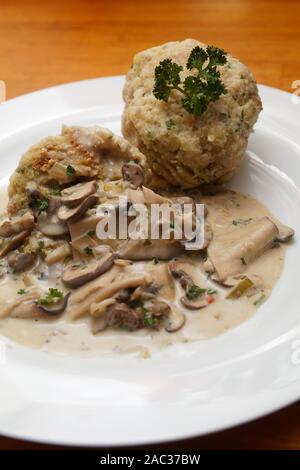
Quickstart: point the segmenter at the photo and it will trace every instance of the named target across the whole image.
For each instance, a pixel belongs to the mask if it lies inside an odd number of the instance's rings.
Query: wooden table
[[[220,46],[239,58],[253,70],[258,82],[291,91],[291,83],[300,78],[300,56],[299,52],[300,36],[300,1],[294,0],[151,0],[0,0],[0,78],[6,82],[8,98],[56,84],[94,77],[126,73],[135,52],[166,41],[194,37],[206,43]],[[300,402],[284,410],[250,424],[220,433],[188,441],[154,447],[178,449],[252,448],[285,449],[300,448]],[[55,448],[49,446],[32,444],[0,437],[0,449],[20,449]]]

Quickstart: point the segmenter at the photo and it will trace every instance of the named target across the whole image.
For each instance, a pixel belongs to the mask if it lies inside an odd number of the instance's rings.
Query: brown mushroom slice
[[[186,272],[189,272],[192,268],[192,274],[194,274],[193,270],[193,266],[189,263],[182,260],[178,260],[170,263],[169,264],[169,270],[172,275],[174,279],[178,279],[182,288],[185,290],[191,285],[195,284],[195,283],[191,276]]]
[[[17,217],[13,218],[15,219],[6,220],[1,224],[0,229],[0,236],[3,237],[7,238],[13,235],[21,232],[25,230],[29,230],[33,228],[34,226],[34,217],[31,212],[27,212],[21,216]]]
[[[136,190],[132,189],[127,189],[126,194],[128,198],[129,201],[134,204],[164,204],[162,203],[170,204],[172,200],[165,198],[167,197],[162,196],[148,188],[144,186],[143,186],[141,190],[139,189]]]
[[[122,244],[118,250],[118,254],[120,258],[136,261],[141,260],[150,260],[156,258],[162,260],[169,260],[182,254],[183,248],[178,241],[170,240],[128,240]]]
[[[56,237],[64,235],[69,232],[67,224],[59,220],[56,214],[48,214],[47,212],[43,212],[38,215],[37,219],[38,229],[45,235],[51,237]]]
[[[107,327],[121,327],[127,329],[131,331],[137,330],[143,326],[143,322],[142,318],[140,314],[137,310],[131,308],[125,303],[114,303],[109,306],[105,314],[105,318]]]
[[[26,270],[30,268],[33,264],[35,260],[35,258],[33,254],[28,252],[24,253],[16,253],[14,257],[9,259],[8,262],[14,273],[18,273]]]
[[[116,254],[108,253],[98,260],[94,260],[85,265],[73,266],[65,271],[62,276],[62,279],[65,285],[71,288],[77,288],[103,274],[110,269],[113,265]]]
[[[129,162],[122,165],[122,174],[124,181],[128,182],[135,188],[141,187],[144,181],[144,175],[142,167],[138,164],[133,162]]]
[[[98,302],[97,296],[104,288],[112,283],[120,273],[121,269],[120,267],[114,265],[111,269],[101,276],[91,281],[80,287],[75,291],[71,295],[68,305],[68,311],[69,315],[72,320],[76,319],[89,313],[90,308],[93,303]]]
[[[19,247],[23,242],[30,234],[32,230],[27,230],[21,232],[6,239],[4,239],[0,249],[0,258],[2,258],[8,254],[11,251]]]
[[[77,221],[85,214],[87,210],[94,206],[98,201],[98,197],[96,194],[92,194],[86,198],[77,206],[73,208],[64,205],[59,208],[58,213],[58,218],[63,222],[73,223],[73,222]]]
[[[50,266],[56,263],[64,261],[67,257],[71,255],[71,248],[69,244],[70,243],[65,242],[56,247],[54,250],[48,253],[47,254],[45,258],[45,262]]]
[[[84,183],[79,183],[63,190],[61,199],[63,204],[69,207],[73,207],[83,202],[84,199],[93,194],[97,191],[97,182],[95,180]]]
[[[210,261],[213,265],[214,269],[218,276],[220,283],[233,275],[242,273],[246,268],[249,263],[261,255],[267,249],[271,247],[279,232],[275,225],[268,217],[264,217],[227,233],[219,235],[213,239],[208,248],[208,256]]]
[[[131,277],[127,277],[123,279],[116,280],[110,285],[97,292],[96,298],[94,301],[98,302],[111,297],[119,291],[123,289],[135,288],[142,284],[146,283],[146,276],[142,274],[140,275],[132,275]],[[93,316],[97,316],[97,312],[93,312]]]
[[[55,316],[59,315],[64,312],[67,306],[69,298],[71,293],[69,292],[61,299],[57,302],[52,303],[54,304],[44,305],[37,303],[37,307],[39,311],[50,316]]]
[[[117,302],[116,298],[111,298],[98,302],[92,303],[90,307],[90,312],[93,317],[96,311],[97,312],[97,316],[104,314],[107,308],[108,307],[113,304]]]
[[[209,305],[205,297],[206,296],[201,295],[199,299],[191,300],[189,300],[186,296],[182,296],[180,299],[181,304],[186,308],[190,310],[198,310],[203,308]]]
[[[95,317],[94,316],[91,320],[91,328],[92,334],[96,335],[96,334],[101,332],[106,329],[107,325],[106,318],[103,314],[103,316]]]
[[[176,332],[184,326],[186,319],[186,318],[183,312],[173,304],[168,304],[170,308],[169,316],[165,319],[164,324],[165,330],[170,333]]]
[[[279,231],[279,233],[276,239],[278,241],[282,243],[286,243],[290,241],[294,236],[295,235],[295,231],[290,227],[282,224],[280,223],[278,223],[276,224]]]
[[[38,288],[34,287],[27,290],[29,291],[22,295],[18,296],[11,301],[7,302],[5,306],[0,308],[0,318],[5,318],[9,316],[17,318],[34,318],[40,315],[40,313],[36,305],[36,301],[39,297],[41,292]]]
[[[175,300],[175,287],[174,282],[170,274],[167,264],[161,264],[160,266],[156,266],[149,270],[149,280],[153,285],[159,289],[159,294],[165,298],[172,301]]]

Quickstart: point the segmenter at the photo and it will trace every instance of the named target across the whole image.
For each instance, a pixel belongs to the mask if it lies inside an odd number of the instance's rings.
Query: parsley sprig
[[[223,50],[213,46],[208,46],[206,50],[197,46],[191,50],[186,66],[189,71],[196,70],[196,75],[189,75],[182,81],[180,73],[184,70],[182,66],[177,64],[170,59],[166,59],[160,62],[155,69],[155,85],[153,91],[155,97],[160,100],[167,102],[170,96],[172,90],[176,90],[183,94],[182,101],[183,108],[188,112],[195,115],[202,115],[207,109],[209,103],[218,100],[221,95],[227,93],[226,89],[220,78],[220,73],[217,67],[227,63],[226,53]]]

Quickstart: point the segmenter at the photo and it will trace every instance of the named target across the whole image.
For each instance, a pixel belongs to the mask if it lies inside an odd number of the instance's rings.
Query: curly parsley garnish
[[[46,297],[41,298],[36,302],[41,305],[48,305],[54,303],[56,299],[60,299],[63,298],[63,293],[57,289],[55,288],[50,288],[45,296]]]
[[[155,85],[153,91],[154,96],[158,99],[167,102],[170,96],[172,90],[176,90],[183,94],[182,100],[182,104],[185,110],[190,113],[196,115],[202,115],[207,109],[209,103],[218,100],[221,95],[227,93],[226,89],[220,78],[220,73],[216,66],[225,65],[227,61],[225,50],[212,46],[208,46],[206,50],[197,46],[191,50],[186,66],[189,71],[196,70],[196,75],[189,75],[182,81],[180,74],[184,68],[169,59],[162,60],[155,69]]]

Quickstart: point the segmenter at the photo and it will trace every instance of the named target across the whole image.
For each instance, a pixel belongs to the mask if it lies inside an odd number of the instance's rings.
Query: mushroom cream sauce
[[[203,285],[217,291],[213,303],[205,308],[194,310],[183,309],[179,304],[180,286],[176,285],[178,307],[184,310],[186,317],[186,324],[178,332],[168,333],[163,327],[159,331],[144,328],[131,332],[120,329],[108,329],[95,335],[91,331],[88,317],[72,321],[64,314],[53,319],[33,319],[7,318],[0,320],[0,334],[25,346],[51,352],[82,355],[99,354],[103,355],[130,352],[135,352],[146,358],[155,350],[176,343],[207,339],[218,335],[240,324],[250,318],[261,304],[270,294],[282,272],[284,264],[285,245],[278,244],[273,248],[269,249],[248,265],[242,275],[257,276],[263,280],[263,290],[246,293],[237,299],[226,299],[230,288],[226,288],[210,280],[203,268],[204,258],[197,254],[184,255],[183,259],[196,265]],[[261,203],[247,195],[229,191],[206,196],[201,200],[208,206],[208,218],[215,236],[237,229],[250,219],[257,219],[267,216],[276,223],[275,219]],[[0,311],[8,300],[16,297],[18,290],[24,288],[24,273],[15,275],[9,274],[0,279]],[[51,276],[46,280],[41,281],[46,289],[54,286],[61,289],[60,279],[55,279],[55,268]],[[134,269],[143,271],[146,265],[154,265],[150,262],[134,262]],[[4,191],[1,195],[1,214],[6,211],[7,197]]]

